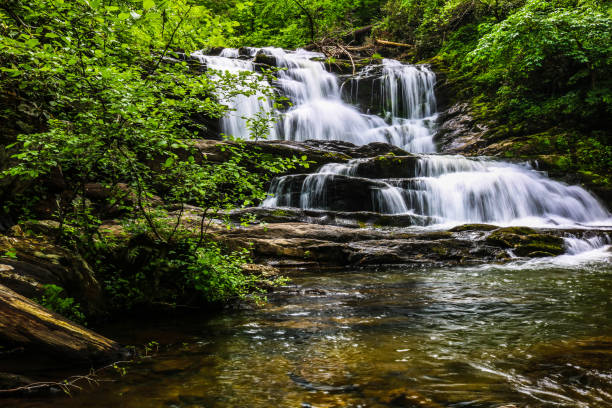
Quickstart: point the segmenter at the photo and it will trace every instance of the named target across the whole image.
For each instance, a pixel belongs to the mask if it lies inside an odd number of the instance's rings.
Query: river
[[[143,342],[147,340],[172,341],[155,358],[145,358],[127,367],[127,374],[109,383],[102,383],[74,396],[16,401],[18,407],[123,407],[127,408],[270,407],[601,407],[612,406],[612,270],[609,247],[578,255],[467,268],[392,268],[339,271],[293,271],[290,284],[273,294],[265,306],[225,312],[214,318],[177,319],[119,326],[124,341]]]

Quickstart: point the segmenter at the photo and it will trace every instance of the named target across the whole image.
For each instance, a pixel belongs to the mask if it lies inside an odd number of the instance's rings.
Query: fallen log
[[[414,48],[415,46],[410,44],[395,42],[384,40],[378,39],[374,39],[375,43],[382,45],[388,46],[392,46],[408,48]]]
[[[0,343],[9,344],[13,346],[20,346],[27,350],[32,350],[43,353],[52,353],[59,358],[72,361],[99,363],[105,361],[118,360],[122,355],[122,350],[117,343],[44,308],[36,303],[0,284]]]

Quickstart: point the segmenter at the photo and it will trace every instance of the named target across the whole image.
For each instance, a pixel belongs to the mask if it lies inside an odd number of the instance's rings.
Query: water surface
[[[185,340],[128,368],[128,374],[119,380],[67,398],[21,401],[20,406],[107,407],[437,407],[601,407],[612,406],[612,268],[609,264],[609,247],[598,250],[599,261],[590,263],[568,256],[513,264],[505,267],[487,266],[472,268],[362,270],[343,272],[300,271],[292,273],[293,282],[271,297],[267,306],[225,313],[215,318],[191,321],[188,328],[166,322],[161,339],[173,330],[191,333]]]

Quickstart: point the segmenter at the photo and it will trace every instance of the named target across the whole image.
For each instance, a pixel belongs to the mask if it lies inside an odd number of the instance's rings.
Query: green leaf
[[[144,10],[148,10],[156,5],[154,0],[143,0],[143,8]]]
[[[32,39],[27,40],[25,44],[29,47],[32,48],[36,47],[39,43],[39,40],[35,38],[30,38]]]

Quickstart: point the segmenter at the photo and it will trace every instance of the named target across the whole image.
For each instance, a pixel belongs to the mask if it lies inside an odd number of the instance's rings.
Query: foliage
[[[417,58],[426,58],[442,70],[448,82],[454,89],[455,98],[472,101],[473,113],[491,129],[489,135],[493,141],[511,137],[546,136],[536,150],[546,149],[540,154],[554,154],[563,156],[565,171],[588,169],[603,174],[609,173],[612,165],[610,130],[612,126],[612,79],[609,74],[612,70],[612,23],[610,3],[593,0],[389,0],[385,7],[385,18],[378,30],[379,34],[415,45]]]
[[[236,46],[274,46],[292,48],[303,46],[319,38],[349,30],[368,24],[381,15],[382,0],[292,0],[284,1],[262,0],[232,0],[224,2],[210,0],[204,3],[218,14],[235,23],[232,44]]]
[[[78,305],[73,298],[66,296],[63,288],[53,284],[43,285],[44,293],[40,299],[37,299],[37,302],[44,307],[61,315],[77,323],[85,324],[85,315],[81,312],[79,303]]]
[[[183,0],[157,2],[29,0],[14,0],[0,5],[0,120],[7,128],[0,143],[8,143],[10,157],[1,176],[5,206],[15,215],[35,213],[33,202],[47,203],[60,223],[61,240],[95,261],[100,238],[99,227],[104,216],[122,217],[152,238],[161,251],[138,279],[151,281],[151,287],[156,288],[154,268],[162,269],[173,261],[169,248],[191,247],[195,256],[185,258],[183,263],[204,266],[203,258],[218,261],[228,280],[209,275],[217,280],[208,288],[200,282],[197,286],[206,300],[213,301],[243,295],[245,290],[235,275],[235,262],[245,262],[243,257],[212,248],[204,233],[208,214],[221,209],[252,205],[265,196],[264,183],[269,176],[305,162],[303,158],[275,159],[266,156],[238,141],[225,146],[227,159],[222,163],[208,163],[192,141],[207,134],[206,120],[218,118],[228,109],[218,100],[232,97],[237,93],[252,95],[266,92],[252,75],[202,72],[200,65],[187,64],[175,50],[192,51],[196,48],[222,43],[220,34],[231,31],[232,24],[223,23],[205,7]],[[181,233],[185,204],[199,206],[193,215],[198,220],[195,240]],[[103,199],[92,200],[87,193],[93,182]],[[165,208],[173,206],[181,209],[171,214]],[[152,291],[146,294],[151,299],[161,299]],[[136,285],[131,296],[143,291]]]
[[[467,55],[467,63],[478,71],[476,79],[486,90],[496,85],[500,112],[508,112],[512,121],[529,120],[545,120],[552,124],[562,122],[572,125],[585,122],[600,129],[610,129],[612,109],[612,79],[608,74],[612,69],[612,18],[590,6],[579,6],[574,8],[556,7],[551,1],[529,0],[527,4],[502,22],[493,26],[488,34],[479,41],[477,47]]]

